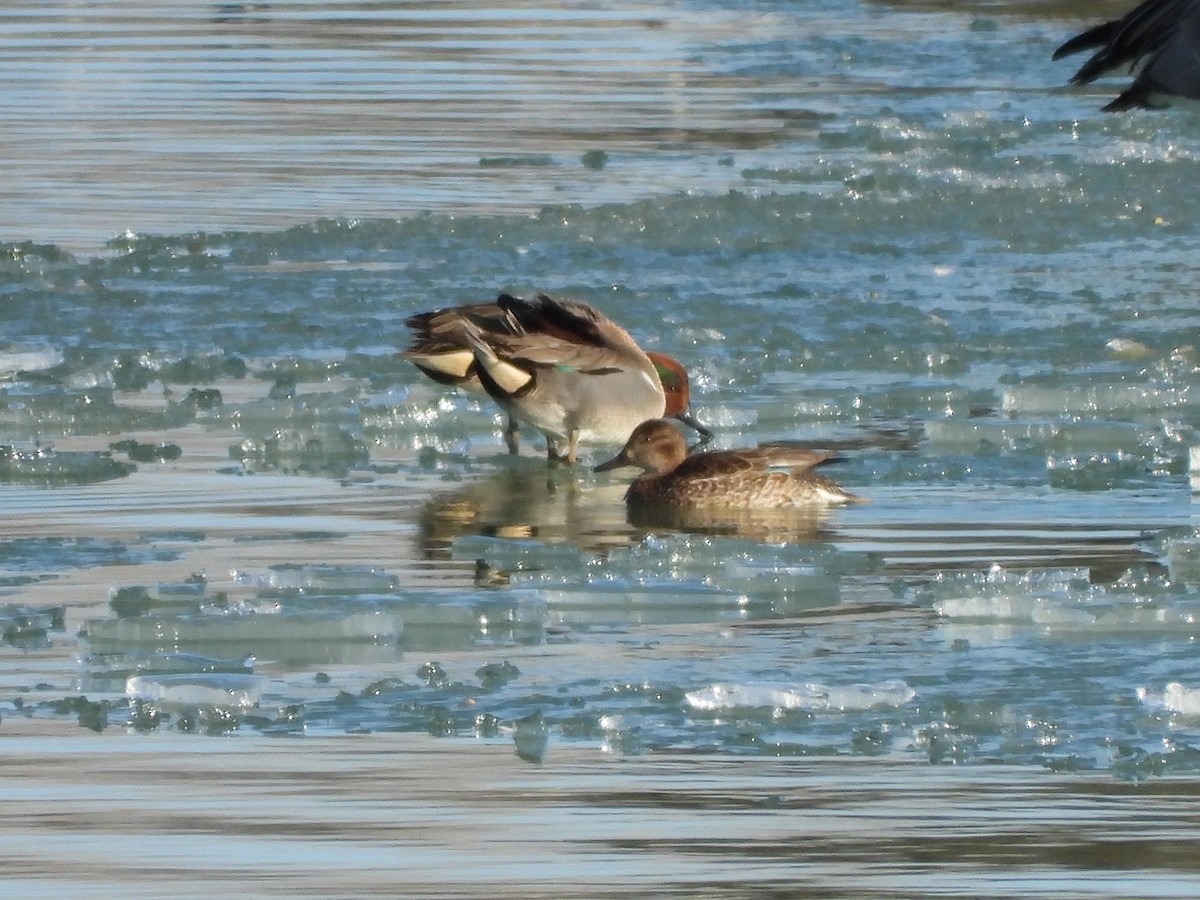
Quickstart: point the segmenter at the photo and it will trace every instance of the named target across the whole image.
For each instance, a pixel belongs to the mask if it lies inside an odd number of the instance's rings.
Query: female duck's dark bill
[[[614,469],[634,465],[625,458],[624,450],[615,457],[594,467],[593,471],[598,472],[602,472],[609,471]]]

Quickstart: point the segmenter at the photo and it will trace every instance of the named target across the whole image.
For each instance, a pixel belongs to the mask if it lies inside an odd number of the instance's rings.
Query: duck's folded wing
[[[621,352],[641,353],[635,341],[625,330],[593,308],[581,302],[555,298],[541,292],[532,302],[504,295],[496,302],[503,308],[512,313],[527,333],[557,339],[570,344],[610,349]]]
[[[409,351],[417,354],[443,352],[469,347],[469,342],[464,330],[469,324],[483,334],[516,335],[523,331],[513,314],[495,302],[474,305],[446,308],[415,314],[406,319],[405,324],[412,333],[412,342]]]
[[[826,464],[837,461],[842,458],[835,454],[806,447],[767,444],[746,452],[754,454],[757,464],[763,468],[787,468],[797,471],[805,471]]]
[[[721,479],[752,472],[763,472],[773,469],[786,469],[796,472],[806,471],[836,458],[822,451],[800,448],[763,446],[756,448],[700,453],[685,458],[674,471],[673,477],[686,478],[690,480]]]
[[[489,336],[488,341],[497,355],[516,365],[532,369],[541,368],[553,368],[566,372],[578,372],[589,375],[606,374],[643,368],[649,371],[649,366],[638,366],[638,358],[608,348],[575,343],[550,334],[527,332],[521,335],[505,336]]]

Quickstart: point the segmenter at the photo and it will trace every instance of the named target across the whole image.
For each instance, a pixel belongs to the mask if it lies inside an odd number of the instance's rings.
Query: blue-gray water
[[[1197,425],[1196,192],[1200,119],[1190,112],[1101,114],[1120,80],[1068,91],[1072,64],[1050,62],[1053,47],[1093,18],[1052,18],[999,2],[956,11],[851,2],[508,5],[382,3],[10,5],[0,12],[0,107],[6,184],[0,195],[0,736],[62,734],[131,754],[213,740],[225,753],[409,731],[469,770],[462,747],[505,746],[512,762],[698,755],[720,760],[841,760],[860,776],[921,786],[933,766],[996,767],[1010,785],[1068,776],[1092,785],[1190,784],[1200,766],[1200,550],[1187,471]],[[835,477],[871,502],[814,519],[745,517],[674,528],[628,520],[620,497],[627,476],[547,468],[530,436],[521,460],[504,456],[496,410],[428,383],[398,357],[409,313],[504,291],[560,293],[589,301],[691,370],[697,415],[717,431],[719,447],[791,439],[842,449]],[[1053,879],[998,886],[985,872],[958,892],[1022,895],[1061,888]],[[1194,888],[1195,865],[1172,858],[1160,868]],[[911,882],[871,887],[914,896]]]

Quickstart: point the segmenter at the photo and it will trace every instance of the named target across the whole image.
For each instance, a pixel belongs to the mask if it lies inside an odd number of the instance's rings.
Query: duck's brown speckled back
[[[646,471],[629,486],[625,499],[631,504],[644,505],[652,504],[696,508],[704,507],[774,509],[837,505],[863,501],[811,469],[832,459],[828,454],[803,448],[765,447],[707,452],[688,456],[682,434],[665,420],[653,420],[638,425],[618,457],[596,468],[601,471],[624,465],[635,465]]]

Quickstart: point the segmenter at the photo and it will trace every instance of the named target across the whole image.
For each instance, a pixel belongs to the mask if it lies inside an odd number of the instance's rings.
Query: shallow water
[[[0,735],[49,735],[132,755],[224,736],[223,746],[318,748],[345,735],[413,733],[434,749],[500,745],[514,770],[541,761],[695,753],[730,778],[727,760],[813,758],[900,784],[870,812],[886,820],[902,792],[957,764],[1018,790],[1066,772],[1080,791],[1169,783],[1185,798],[1200,763],[1199,551],[1188,466],[1198,421],[1193,196],[1197,118],[1188,112],[1100,114],[1116,83],[1066,91],[1072,66],[1048,58],[1080,19],[1033,18],[1003,3],[958,11],[855,3],[508,6],[355,3],[164,6],[159,4],[10,6],[0,13],[0,107],[5,118],[0,273]],[[840,450],[836,479],[871,502],[819,516],[752,515],[666,522],[630,519],[620,498],[629,474],[547,468],[531,435],[519,460],[503,454],[500,417],[486,404],[438,389],[396,356],[412,311],[491,297],[499,290],[559,292],[598,304],[644,343],[689,365],[698,413],[725,447],[788,439]],[[1005,895],[1048,893],[1062,884],[1036,870]],[[1050,820],[1072,821],[1074,795],[1048,802]],[[914,895],[912,882],[869,886]],[[962,892],[999,890],[968,878]]]
[[[1197,889],[1195,782],[1167,780],[1141,786],[1048,774],[1031,781],[1009,766],[913,768],[889,762],[753,759],[669,754],[628,762],[568,748],[541,767],[519,766],[506,747],[439,743],[403,735],[315,737],[299,742],[250,737],[237,741],[200,741],[162,734],[115,750],[105,737],[6,738],[5,770],[28,786],[11,790],[0,827],[7,850],[5,885],[23,896],[161,896],[168,878],[173,895],[200,897],[233,885],[256,895],[506,897],[770,896],[857,897],[1190,897]],[[47,868],[62,871],[53,893],[40,876]],[[123,828],[112,829],[112,808],[119,803]]]

